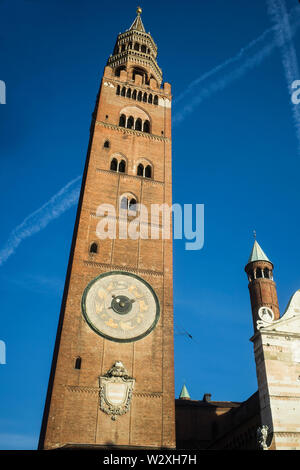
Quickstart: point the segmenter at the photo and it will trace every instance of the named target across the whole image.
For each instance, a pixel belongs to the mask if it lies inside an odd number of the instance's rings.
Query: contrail
[[[292,39],[293,34],[291,28],[284,1],[282,0],[267,0],[268,13],[272,22],[276,28],[275,37],[276,43],[280,49],[284,71],[291,102],[294,125],[295,125],[296,134],[298,141],[298,150],[300,153],[300,107],[292,103],[291,94],[292,96],[292,84],[294,80],[300,79],[299,70],[296,53]]]
[[[177,112],[173,117],[173,124],[175,125],[183,121],[187,115],[191,113],[200,103],[215,93],[222,90],[235,81],[239,79],[243,76],[250,70],[256,67],[275,50],[278,45],[283,46],[287,39],[284,37],[273,39],[256,52],[249,56],[250,51],[265,39],[268,34],[272,31],[276,32],[280,26],[276,26],[267,30],[256,39],[252,41],[234,57],[225,61],[225,62],[192,82],[186,91],[179,96],[177,102],[181,100],[194,86],[227,67],[227,66],[244,58],[245,52],[249,53],[241,64],[227,74],[204,87],[200,91],[192,100],[189,104],[185,105],[182,110]],[[300,24],[300,7],[298,6],[291,10],[289,15],[291,23],[290,30],[291,37],[295,34]]]
[[[239,51],[240,52],[233,57],[228,59],[221,64],[215,67],[190,83],[185,91],[184,91],[173,101],[173,105],[174,105],[181,101],[185,96],[191,92],[193,88],[210,77],[221,71],[230,65],[234,63],[239,61],[245,54],[260,43],[264,41],[268,34],[274,32],[274,26],[268,29],[257,38],[253,40]]]
[[[41,207],[25,218],[23,222],[12,231],[5,245],[0,251],[0,266],[4,264],[10,256],[14,253],[16,249],[23,240],[42,230],[53,220],[59,217],[63,213],[71,207],[78,201],[80,190],[80,184],[81,176],[78,176],[67,184],[59,191],[47,202]]]

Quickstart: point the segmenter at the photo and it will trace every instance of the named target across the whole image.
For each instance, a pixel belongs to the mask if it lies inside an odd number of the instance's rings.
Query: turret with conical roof
[[[270,262],[270,261],[260,246],[256,240],[255,241],[249,258],[248,263],[256,261],[266,261]]]
[[[190,396],[185,384],[184,384],[181,390],[179,397],[179,399],[186,400],[190,400]]]
[[[260,321],[268,316],[274,320],[279,319],[280,315],[277,296],[276,285],[273,279],[273,264],[269,259],[259,244],[256,239],[255,239],[249,259],[245,269],[248,276],[250,296],[253,320],[254,328],[255,332],[259,327]]]

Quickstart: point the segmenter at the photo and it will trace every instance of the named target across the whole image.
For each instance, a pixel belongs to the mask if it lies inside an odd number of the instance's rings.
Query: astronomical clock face
[[[95,332],[109,340],[120,342],[131,342],[142,338],[150,333],[156,325],[159,318],[160,311],[158,298],[150,285],[145,281],[139,277],[130,273],[122,272],[109,272],[101,275],[89,283],[84,292],[82,300],[82,308],[83,314],[88,324]]]

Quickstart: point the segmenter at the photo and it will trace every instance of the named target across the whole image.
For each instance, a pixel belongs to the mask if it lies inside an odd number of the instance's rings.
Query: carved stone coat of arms
[[[110,415],[112,420],[115,420],[117,416],[123,415],[129,411],[135,379],[129,376],[127,371],[121,361],[117,361],[107,373],[99,377],[100,387],[100,409],[107,414]]]

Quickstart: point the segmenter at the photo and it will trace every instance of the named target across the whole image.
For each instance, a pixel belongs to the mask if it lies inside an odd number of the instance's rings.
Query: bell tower
[[[138,7],[136,18],[129,29],[118,35],[114,49],[104,70],[90,129],[90,138],[82,184],[48,388],[39,444],[39,449],[72,448],[168,448],[175,448],[175,423],[173,329],[172,220],[168,222],[170,237],[162,237],[162,213],[150,218],[152,205],[172,205],[171,142],[171,86],[167,83],[162,84],[162,72],[157,63],[157,48],[150,33],[146,33]]]
[[[254,327],[254,334],[250,340],[253,342],[258,386],[261,424],[259,431],[261,449],[266,450],[300,450],[299,418],[300,412],[300,291],[296,291],[290,300],[284,313],[280,317],[276,288],[273,278],[273,265],[255,239],[249,260],[245,268],[249,281],[249,286]]]
[[[248,288],[249,288],[252,312],[254,331],[257,331],[257,322],[260,322],[265,315],[269,315],[273,317],[273,321],[279,319],[280,315],[277,296],[276,285],[273,279],[273,265],[264,252],[256,240],[255,240],[248,262],[245,268],[249,282]]]

